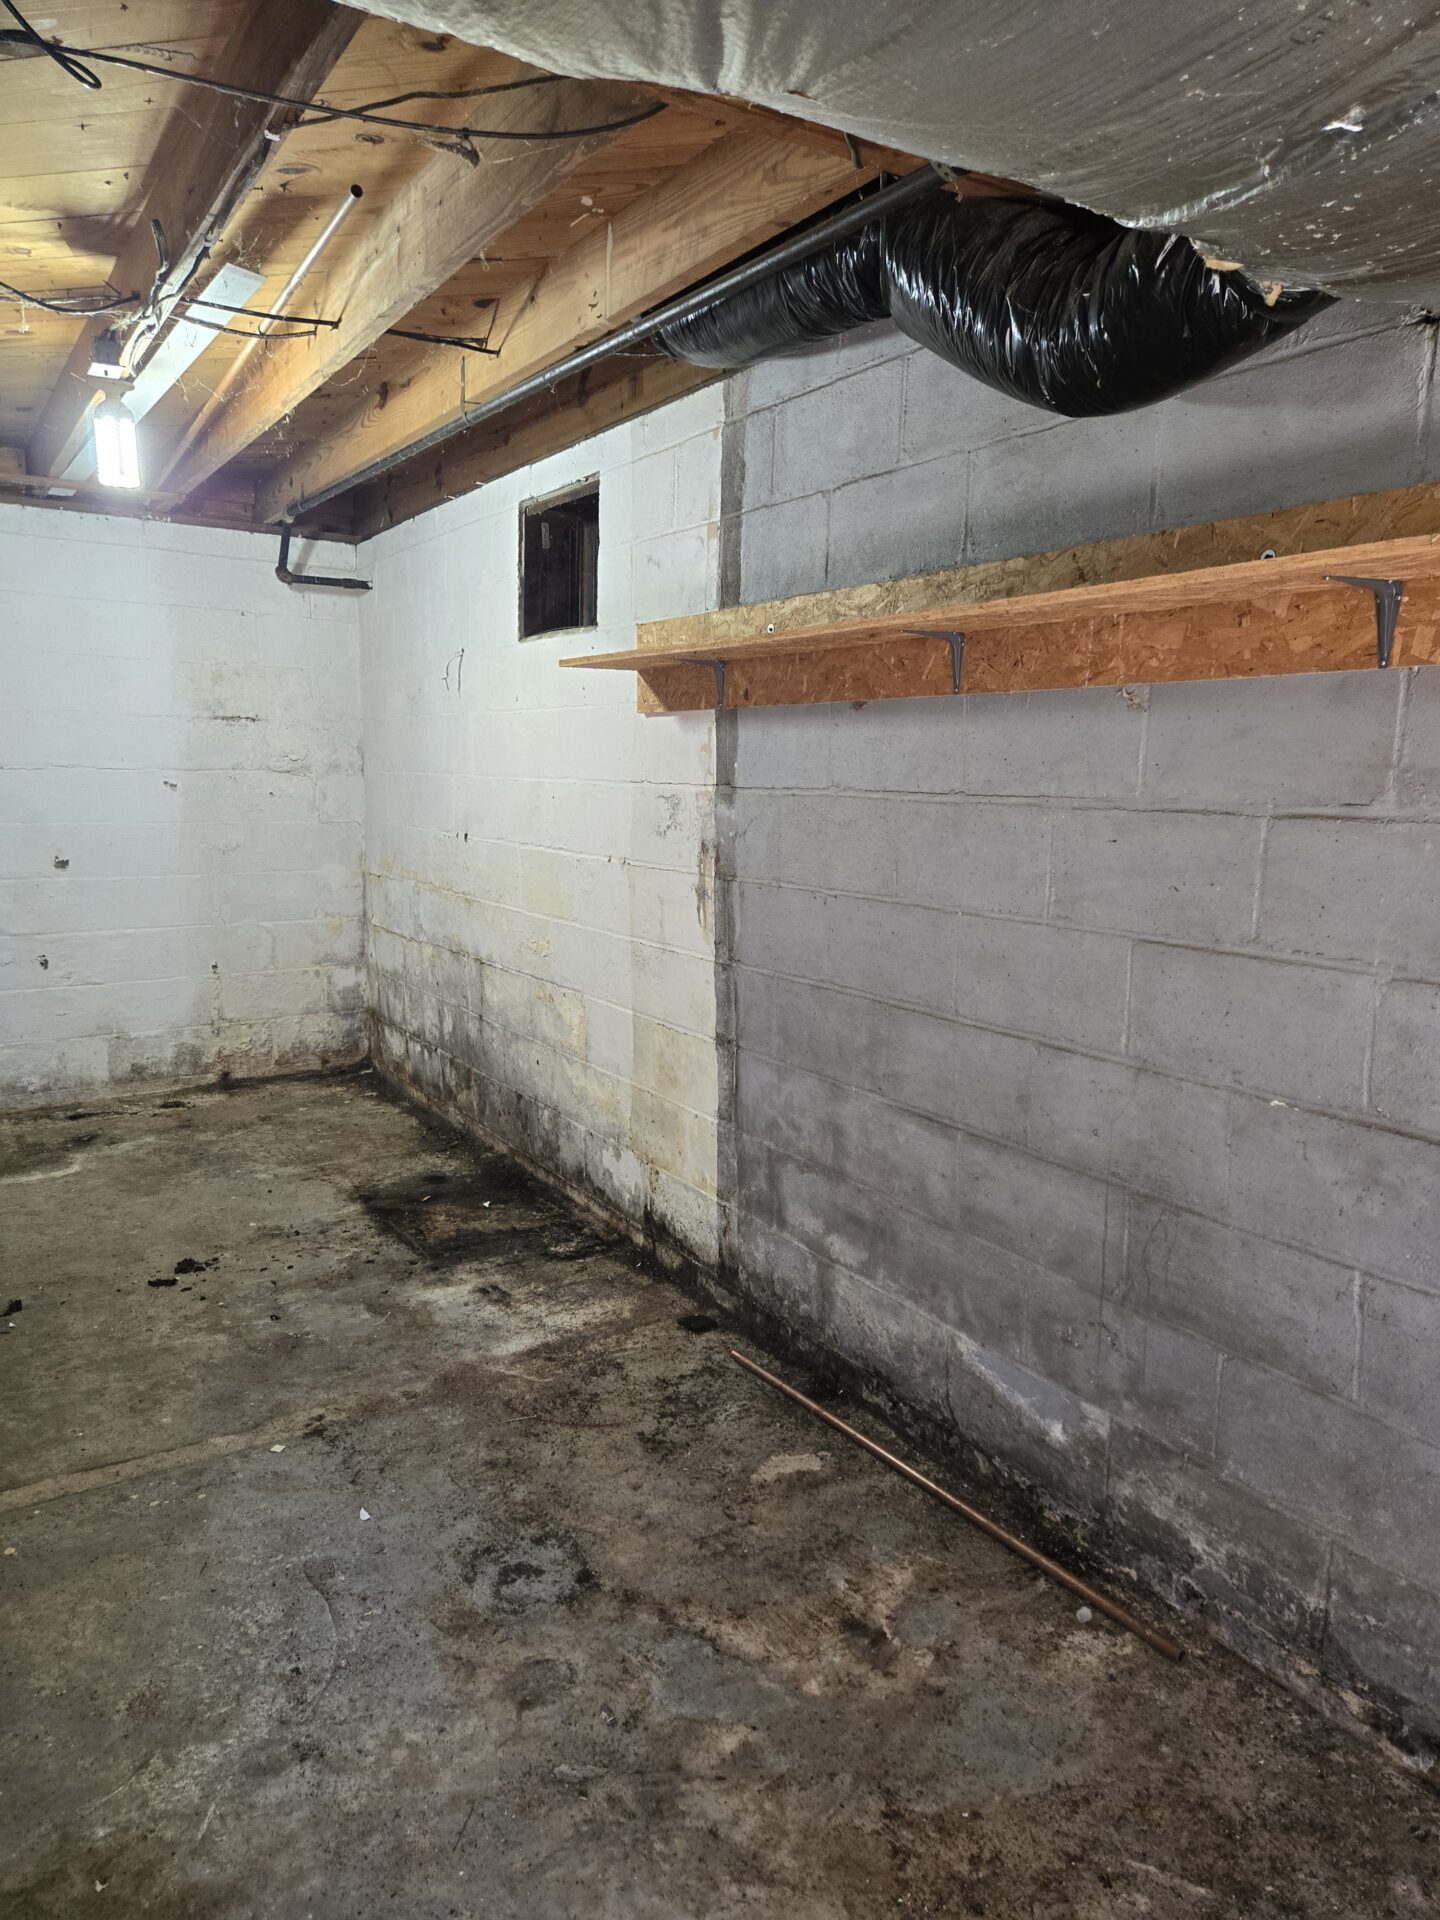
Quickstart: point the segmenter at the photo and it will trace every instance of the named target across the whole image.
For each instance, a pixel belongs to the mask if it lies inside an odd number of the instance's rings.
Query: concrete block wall
[[[248,1075],[355,1060],[363,1051],[360,849],[361,805],[357,596],[294,592],[274,579],[275,545],[266,537],[0,505],[0,1104],[35,1103],[144,1076]],[[354,550],[332,548],[307,561],[333,572],[354,568]]]
[[[1439,1740],[1440,1416],[1429,1360],[1440,1323],[1440,693],[1414,673],[729,714],[640,719],[629,676],[561,674],[559,655],[630,645],[637,620],[1412,481],[1437,471],[1432,328],[1349,310],[1195,394],[1124,420],[1061,424],[997,398],[881,331],[754,371],[485,488],[323,565],[373,577],[369,597],[294,595],[273,581],[271,546],[252,538],[6,509],[0,520],[5,705],[0,710],[0,1098],[41,1098],[141,1072],[259,1071],[357,1056],[363,997],[374,1058],[437,1108],[502,1140],[721,1268],[799,1331],[855,1361],[1259,1659],[1324,1676],[1415,1743]],[[517,639],[520,505],[595,473],[601,485],[600,616],[592,633]]]
[[[747,712],[738,716],[721,859],[732,874],[733,1068],[721,1146],[734,1171],[726,1254],[741,1287],[947,1425],[1174,1598],[1203,1608],[1247,1653],[1348,1689],[1404,1739],[1440,1743],[1440,1388],[1440,755],[1440,674],[1430,671]],[[884,332],[755,370],[730,388],[724,517],[728,580],[746,600],[1411,482],[1437,472],[1432,328],[1344,310],[1278,352],[1166,406],[1110,421],[1054,423],[992,395]]]
[[[633,676],[560,672],[560,656],[633,646],[635,622],[715,605],[721,396],[711,389],[509,477],[382,536],[361,551],[377,587],[363,607],[370,991],[373,1054],[435,1105],[499,1138],[640,1221],[653,1221],[703,1260],[715,1257],[714,726],[708,714],[659,725],[637,716]],[[601,494],[597,629],[520,641],[517,636],[519,520],[522,503],[598,474]]]
[[[886,324],[762,365],[729,381],[727,454],[734,477],[725,508],[736,599],[757,600],[1049,549],[1098,538],[1240,515],[1440,477],[1440,409],[1434,377],[1436,329],[1392,308],[1345,303],[1327,311],[1275,348],[1162,405],[1102,420],[1063,422],[969,380]]]

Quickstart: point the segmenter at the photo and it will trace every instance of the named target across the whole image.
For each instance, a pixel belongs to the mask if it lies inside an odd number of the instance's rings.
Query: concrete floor
[[[1440,1807],[1425,1787],[1203,1642],[1178,1670],[1108,1627],[1078,1625],[1072,1600],[734,1367],[719,1331],[686,1330],[698,1306],[499,1159],[473,1152],[360,1077],[174,1095],[0,1121],[4,1297],[23,1301],[0,1341],[0,1909],[7,1917],[109,1915],[645,1920],[940,1915],[1016,1920],[1434,1914],[1440,1901]]]

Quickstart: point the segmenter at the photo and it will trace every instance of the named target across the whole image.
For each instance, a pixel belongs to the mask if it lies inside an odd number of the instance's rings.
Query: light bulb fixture
[[[118,380],[124,377],[124,356],[123,339],[117,328],[107,328],[95,337],[91,347],[91,360],[88,371],[89,377],[101,380]]]
[[[97,479],[102,486],[135,490],[141,486],[136,423],[123,399],[110,396],[95,409],[92,420]]]

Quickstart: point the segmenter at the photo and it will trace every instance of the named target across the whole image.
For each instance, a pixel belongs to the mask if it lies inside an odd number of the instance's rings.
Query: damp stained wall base
[[[367,957],[372,1048],[377,1062],[423,1098],[637,1222],[652,1217],[696,1258],[714,1261],[716,1227],[714,1009],[714,720],[707,713],[658,732],[634,713],[632,686],[584,685],[555,667],[561,654],[633,637],[636,619],[715,605],[720,392],[709,388],[389,531],[363,549],[373,588],[362,611],[365,704]],[[517,634],[519,519],[523,503],[599,475],[598,622],[593,630],[520,640]]]
[[[1440,1455],[1434,1404],[1410,1359],[1434,1333],[1436,1223],[1408,1202],[1440,1191],[1432,1073],[1438,702],[1407,672],[1177,688],[644,720],[590,677],[553,671],[574,637],[520,648],[512,637],[516,506],[600,465],[584,448],[502,494],[457,503],[378,542],[366,642],[369,957],[376,1061],[435,1108],[516,1149],[660,1243],[674,1239],[784,1336],[788,1353],[836,1369],[943,1440],[979,1494],[1016,1505],[1125,1584],[1172,1598],[1259,1663],[1380,1723],[1419,1760],[1436,1737],[1440,1580],[1429,1556]],[[1335,330],[1141,416],[1042,427],[880,338],[858,341],[733,381],[718,462],[715,417],[656,415],[601,474],[603,647],[627,644],[634,619],[741,598],[834,585],[1413,482],[1434,469],[1430,367],[1417,329]]]
[[[696,1204],[688,1187],[586,1128],[530,1091],[502,1085],[479,1067],[468,1065],[429,1041],[371,1021],[371,1058],[377,1072],[398,1091],[472,1139],[505,1151],[569,1198],[624,1233],[668,1269],[708,1273],[713,1252],[713,1215]]]
[[[733,1285],[961,1448],[1144,1588],[1182,1604],[1256,1662],[1380,1728],[1423,1766],[1440,1742],[1440,1402],[1417,1360],[1440,1332],[1440,980],[1440,698],[1423,673],[1400,672],[741,712],[718,861],[725,880],[720,1153],[725,1265]],[[742,604],[1433,480],[1440,468],[1433,352],[1423,330],[1350,308],[1316,322],[1314,333],[1169,403],[1111,420],[1050,423],[954,376],[886,331],[757,367],[727,386],[724,580]]]
[[[848,1398],[861,1408],[846,1415],[863,1427],[867,1407],[946,1466],[954,1490],[1067,1567],[1107,1586],[1124,1605],[1137,1606],[1197,1657],[1212,1638],[1352,1733],[1376,1741],[1403,1767],[1433,1781],[1440,1758],[1440,1714],[1416,1705],[1428,1672],[1435,1615],[1430,1597],[1409,1589],[1400,1622],[1386,1621],[1395,1582],[1357,1576],[1328,1594],[1305,1532],[1237,1494],[1218,1494],[1184,1454],[1071,1402],[940,1324],[853,1279],[802,1280],[793,1249],[750,1249],[742,1270],[707,1276],[716,1295],[833,1404]]]

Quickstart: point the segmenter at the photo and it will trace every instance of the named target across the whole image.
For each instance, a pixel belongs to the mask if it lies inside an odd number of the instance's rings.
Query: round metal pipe
[[[1184,1649],[1176,1641],[1154,1629],[1134,1615],[989,1518],[738,1350],[730,1350],[730,1357],[746,1369],[968,1520],[970,1523],[1147,1644],[1170,1661],[1181,1661]]]
[[[487,400],[411,445],[292,505],[283,517],[290,519],[384,473],[435,446],[627,348],[644,342],[665,326],[689,318],[716,300],[740,292],[779,270],[862,228],[871,220],[932,192],[940,176],[929,164],[859,200],[705,284],[670,301]]]
[[[363,188],[352,183],[338,207],[287,282],[276,300],[269,302],[267,315],[230,364],[199,412],[191,421],[167,458],[161,476],[162,484],[175,472],[188,452],[219,413],[233,391],[243,371],[258,349],[259,341],[283,315],[283,310],[339,228],[363,196]]]

